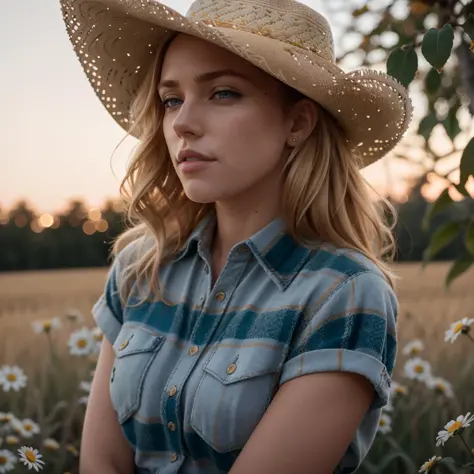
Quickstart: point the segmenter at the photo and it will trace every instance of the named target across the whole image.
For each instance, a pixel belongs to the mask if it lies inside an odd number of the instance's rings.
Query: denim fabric
[[[323,244],[316,249],[308,249],[296,243],[284,230],[283,222],[278,218],[250,238],[234,246],[216,283],[211,288],[210,255],[209,248],[215,225],[215,217],[212,213],[200,223],[178,255],[159,270],[164,292],[161,302],[144,302],[135,308],[133,290],[129,299],[130,305],[121,305],[117,293],[118,283],[129,260],[137,257],[138,246],[131,244],[121,252],[109,270],[104,292],[93,308],[94,318],[116,351],[110,383],[111,399],[126,438],[135,452],[136,472],[142,474],[215,474],[228,472],[272,400],[280,385],[296,377],[323,371],[342,371],[360,373],[374,385],[374,399],[350,446],[338,466],[336,473],[352,473],[359,466],[374,440],[382,407],[387,403],[391,376],[397,351],[396,336],[397,301],[394,293],[376,266],[368,259],[356,252]]]

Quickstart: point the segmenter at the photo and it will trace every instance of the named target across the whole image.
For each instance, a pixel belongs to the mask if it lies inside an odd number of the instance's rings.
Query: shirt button
[[[225,295],[226,296],[224,292],[218,292],[215,297],[215,299],[219,301],[223,301],[225,299]]]
[[[169,391],[169,395],[170,397],[174,397],[175,396],[177,392],[177,388],[176,386],[172,386]]]
[[[227,369],[227,373],[230,374],[234,373],[237,367],[236,364],[233,363],[229,365]]]
[[[173,422],[169,422],[168,425],[168,429],[169,427],[170,431],[175,431],[176,427],[174,423]]]
[[[189,355],[193,356],[199,351],[199,347],[195,345],[193,345],[189,350]]]
[[[178,457],[177,453],[173,453],[171,456],[171,462],[175,462],[178,458]]]

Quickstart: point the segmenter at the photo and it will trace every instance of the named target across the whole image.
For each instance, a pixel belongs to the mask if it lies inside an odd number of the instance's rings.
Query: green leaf
[[[425,88],[428,94],[433,95],[436,93],[440,86],[442,82],[442,74],[439,73],[433,68],[432,67],[426,76],[425,81]]]
[[[449,222],[445,224],[438,228],[431,238],[429,245],[425,250],[423,254],[423,258],[425,262],[430,260],[437,254],[445,247],[454,240],[459,233],[460,227],[459,222]]]
[[[467,249],[470,253],[470,254],[474,256],[474,222],[470,222],[466,229],[464,236],[464,242]]]
[[[469,142],[464,150],[461,158],[460,167],[460,185],[464,186],[467,181],[469,176],[474,175],[474,137]]]
[[[428,141],[432,132],[433,128],[439,123],[435,113],[430,113],[421,120],[419,124],[418,130],[418,134],[423,136],[424,137],[426,141]]]
[[[464,24],[460,25],[468,36],[470,37],[473,42],[474,40],[474,15],[472,12],[467,18]]]
[[[366,5],[363,6],[363,7],[356,9],[352,12],[352,16],[355,18],[359,17],[368,12],[369,10],[368,6]]]
[[[454,37],[454,32],[453,27],[449,24],[445,24],[440,30],[433,28],[429,29],[425,35],[422,42],[422,54],[431,65],[440,73],[450,56],[453,47]]]
[[[422,224],[423,230],[427,231],[432,218],[450,206],[453,202],[453,201],[449,194],[449,188],[446,188],[440,195],[428,208],[424,216]]]
[[[474,262],[474,257],[468,254],[461,257],[453,263],[447,276],[445,281],[445,285],[448,290],[453,281],[468,270]]]
[[[406,87],[408,87],[415,77],[418,67],[418,56],[412,45],[404,45],[393,50],[387,60],[387,74],[393,77],[402,83]]]
[[[456,137],[461,131],[458,119],[456,113],[459,108],[459,104],[458,106],[451,109],[450,110],[447,117],[441,122],[443,125],[449,138],[453,141]]]

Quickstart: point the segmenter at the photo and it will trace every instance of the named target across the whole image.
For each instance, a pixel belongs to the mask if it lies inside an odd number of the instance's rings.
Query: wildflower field
[[[50,474],[77,473],[80,448],[80,437],[88,393],[102,337],[91,316],[90,309],[102,292],[106,269],[74,270],[0,274],[0,473],[19,473],[35,470]],[[374,445],[359,472],[366,473],[410,474],[419,472],[462,473],[474,472],[474,420],[474,332],[474,287],[470,271],[455,282],[447,294],[442,283],[449,266],[439,263],[428,266],[423,273],[419,264],[405,264],[397,266],[400,307],[398,328],[399,347],[390,402],[384,411]]]

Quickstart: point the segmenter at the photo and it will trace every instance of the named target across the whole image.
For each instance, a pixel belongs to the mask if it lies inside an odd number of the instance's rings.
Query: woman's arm
[[[104,337],[91,389],[85,417],[81,446],[80,463],[80,474],[134,474],[134,464],[133,453],[123,434],[112,405],[109,390],[109,382],[115,357],[113,346]]]

